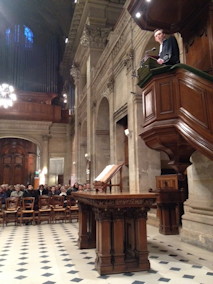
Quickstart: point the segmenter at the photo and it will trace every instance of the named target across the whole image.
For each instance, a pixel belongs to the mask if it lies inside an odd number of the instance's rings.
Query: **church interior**
[[[120,280],[126,284],[183,283],[210,284],[213,280],[213,89],[213,0],[147,0],[0,0],[0,224],[0,279],[13,284],[33,284],[98,283],[113,284]],[[23,198],[19,200],[12,221],[7,223],[8,211],[6,197],[2,198],[5,188],[11,188],[15,191],[16,185],[27,190],[30,185],[38,193],[41,186],[66,190],[66,203],[60,211],[52,202],[41,221],[40,195],[37,209],[32,209],[32,222],[24,223],[22,216],[29,217],[30,211],[23,211]],[[163,46],[157,43],[153,34],[156,29],[162,29],[168,39],[171,35],[176,40],[179,48],[179,64],[169,65],[156,63]],[[84,190],[72,191],[76,183],[84,186]],[[69,188],[75,204],[68,203]]]

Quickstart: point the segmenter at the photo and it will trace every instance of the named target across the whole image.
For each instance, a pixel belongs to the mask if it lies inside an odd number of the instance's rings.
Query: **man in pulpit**
[[[155,41],[159,43],[160,45],[159,53],[159,57],[157,60],[158,64],[174,65],[180,63],[179,54],[179,49],[178,44],[176,38],[172,35],[167,38],[166,35],[162,29],[157,29],[154,31],[154,35]]]

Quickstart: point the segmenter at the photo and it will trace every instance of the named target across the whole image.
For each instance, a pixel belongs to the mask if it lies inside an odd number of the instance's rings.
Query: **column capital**
[[[84,28],[82,36],[80,40],[80,44],[85,47],[99,48],[103,49],[105,47],[109,33],[111,30],[111,28],[93,26],[92,25],[88,25],[86,24]]]
[[[78,83],[80,76],[80,69],[77,63],[73,63],[73,64],[70,70],[70,75],[73,77],[75,85]]]

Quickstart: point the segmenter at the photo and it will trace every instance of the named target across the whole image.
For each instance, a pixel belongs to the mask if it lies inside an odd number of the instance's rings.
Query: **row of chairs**
[[[22,224],[28,224],[30,223],[35,224],[39,224],[44,221],[51,223],[55,222],[59,220],[66,222],[67,221],[71,221],[75,219],[78,221],[78,207],[76,202],[71,195],[64,199],[64,196],[60,196],[56,195],[51,197],[43,195],[44,196],[39,196],[38,205],[38,209],[36,210],[34,209],[35,201],[35,197],[23,197],[25,198],[11,197],[7,198],[5,204],[5,209],[0,202],[0,221],[4,226],[11,222]]]

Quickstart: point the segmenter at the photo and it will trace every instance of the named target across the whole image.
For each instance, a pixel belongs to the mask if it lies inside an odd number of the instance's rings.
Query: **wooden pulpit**
[[[157,63],[157,57],[155,56],[145,55],[141,62],[141,67],[137,70],[138,78],[138,86],[142,88],[143,86],[152,76],[162,72],[162,70],[165,70],[170,69],[171,66],[165,65],[161,65]]]
[[[123,163],[116,165],[115,164],[109,165],[107,165],[104,169],[95,179],[93,184],[96,191],[101,191],[106,192],[108,186],[111,194],[111,192],[112,186],[116,186],[119,187],[121,193],[122,191],[122,166],[125,164]],[[115,173],[119,173],[119,182],[115,184],[112,184],[111,179],[117,174]]]

